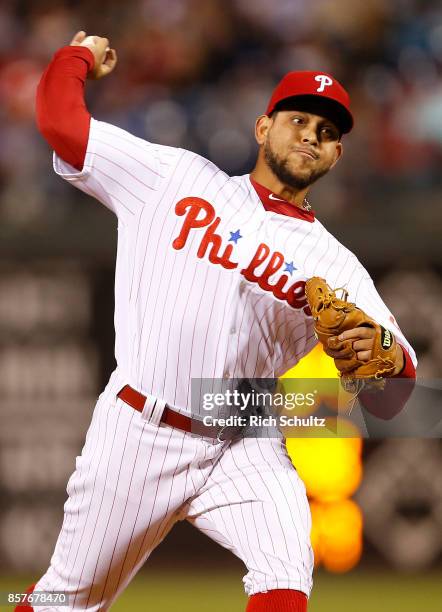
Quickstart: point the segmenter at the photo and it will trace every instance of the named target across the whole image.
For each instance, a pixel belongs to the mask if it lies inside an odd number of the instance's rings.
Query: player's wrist
[[[74,45],[68,45],[61,48],[56,52],[54,56],[54,60],[64,59],[71,58],[76,58],[81,60],[84,62],[86,69],[86,74],[88,74],[94,69],[95,63],[95,59],[94,55],[90,49],[86,46]]]
[[[405,356],[402,347],[399,345],[397,345],[396,352],[396,361],[395,370],[393,376],[395,376],[399,374],[404,370],[405,364]]]

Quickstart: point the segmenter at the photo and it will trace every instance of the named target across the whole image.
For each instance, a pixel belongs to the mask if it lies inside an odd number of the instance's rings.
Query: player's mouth
[[[310,149],[304,148],[299,148],[299,147],[294,149],[294,153],[295,152],[305,157],[315,160],[319,159],[319,157],[315,152]]]

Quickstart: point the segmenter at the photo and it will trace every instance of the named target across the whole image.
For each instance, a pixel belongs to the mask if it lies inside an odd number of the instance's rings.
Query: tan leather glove
[[[314,277],[306,282],[306,295],[315,323],[315,332],[317,337],[322,344],[326,353],[333,357],[345,390],[351,392],[357,391],[360,387],[357,381],[366,381],[373,389],[382,389],[385,385],[385,378],[393,375],[395,371],[397,347],[396,340],[392,332],[380,325],[366,314],[353,303],[347,301],[347,295],[345,291],[343,297],[339,298],[334,290],[329,287],[323,278]],[[370,359],[363,361],[357,358],[357,354],[352,345],[352,340],[339,341],[336,337],[344,331],[358,327],[371,327],[375,331]],[[334,354],[339,348],[340,358],[336,358]]]

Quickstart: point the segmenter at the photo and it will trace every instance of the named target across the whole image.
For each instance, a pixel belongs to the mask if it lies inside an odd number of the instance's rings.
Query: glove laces
[[[332,292],[328,292],[322,295],[322,299],[317,308],[317,312],[319,312],[325,308],[331,305],[337,310],[343,310],[354,304],[347,302],[348,292],[345,288],[341,287]],[[342,291],[342,297],[338,298],[336,294],[338,291]]]

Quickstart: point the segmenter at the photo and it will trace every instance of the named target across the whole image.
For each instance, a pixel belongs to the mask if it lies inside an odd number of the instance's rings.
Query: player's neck
[[[266,164],[258,163],[250,175],[253,180],[270,190],[274,195],[303,209],[305,199],[308,192],[308,188],[298,190],[281,182]]]

